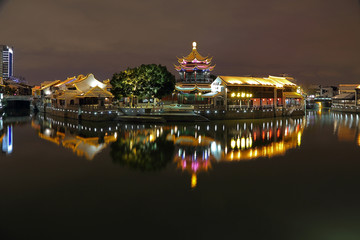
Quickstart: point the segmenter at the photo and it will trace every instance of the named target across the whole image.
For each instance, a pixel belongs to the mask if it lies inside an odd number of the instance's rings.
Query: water
[[[0,123],[3,151],[0,155],[0,239],[107,239],[120,238],[133,239],[146,238],[171,239],[360,239],[360,196],[359,192],[360,174],[360,132],[358,115],[324,112],[308,112],[304,118],[283,118],[248,121],[222,121],[198,124],[142,125],[130,124],[105,124],[66,122],[41,116],[30,119],[3,119]]]

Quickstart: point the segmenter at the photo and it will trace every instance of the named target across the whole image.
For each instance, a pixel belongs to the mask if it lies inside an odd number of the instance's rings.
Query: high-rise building
[[[13,48],[9,46],[5,45],[0,45],[0,78],[7,79],[13,76]]]

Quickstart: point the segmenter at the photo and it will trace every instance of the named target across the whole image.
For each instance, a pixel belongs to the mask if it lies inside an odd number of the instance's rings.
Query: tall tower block
[[[13,76],[13,48],[6,45],[0,45],[0,77],[4,78],[2,79],[7,79]]]

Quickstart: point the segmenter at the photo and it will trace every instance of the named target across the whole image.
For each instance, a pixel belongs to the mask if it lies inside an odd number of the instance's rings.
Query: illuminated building
[[[339,94],[333,97],[332,98],[332,104],[331,109],[335,111],[348,112],[360,112],[360,98],[359,100],[360,92],[360,85],[358,84],[340,84],[339,87]]]
[[[193,41],[193,47],[191,52],[187,57],[178,58],[178,64],[180,65],[175,65],[175,69],[179,72],[180,78],[177,82],[175,88],[178,93],[178,103],[187,103],[191,104],[198,103],[207,103],[209,99],[203,99],[202,94],[212,91],[210,85],[212,81],[210,77],[210,72],[214,69],[215,65],[211,65],[212,57],[205,57],[201,56],[197,50],[197,43]]]
[[[45,82],[39,90],[35,90],[36,95],[41,95],[36,105],[41,112],[47,112],[53,115],[68,118],[96,121],[111,120],[115,118],[117,114],[116,111],[116,107],[111,105],[114,95],[106,89],[112,88],[108,81],[102,82],[96,79],[92,73],[85,76],[82,75],[71,77],[63,81],[58,80],[50,82]]]
[[[0,78],[7,79],[9,79],[12,75],[13,77],[13,48],[6,45],[0,45]],[[1,81],[0,83],[1,85]]]
[[[88,74],[87,76],[81,75],[77,77],[72,77],[65,80],[54,85],[55,92],[51,95],[52,101],[52,106],[59,107],[75,106],[84,105],[96,105],[103,106],[110,103],[113,98],[113,96],[110,92],[106,90],[107,84],[101,82],[96,79],[93,74]]]
[[[293,83],[286,77],[280,77],[270,76],[266,78],[254,77],[221,76],[218,76],[211,85],[211,93],[204,94],[204,97],[216,98],[213,105],[217,106],[221,105],[228,110],[234,109],[266,107],[276,108],[279,107],[303,106],[303,98],[299,91],[299,87]]]

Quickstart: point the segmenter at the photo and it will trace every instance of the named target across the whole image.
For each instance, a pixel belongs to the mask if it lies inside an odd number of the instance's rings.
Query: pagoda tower
[[[193,41],[193,47],[191,52],[187,57],[178,58],[179,65],[174,65],[176,70],[180,73],[180,82],[185,83],[211,83],[212,79],[210,77],[210,72],[214,69],[215,65],[211,66],[212,57],[205,57],[201,56],[197,50],[197,43]]]

